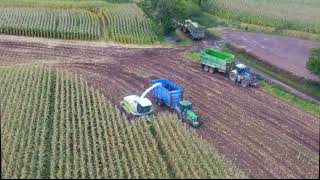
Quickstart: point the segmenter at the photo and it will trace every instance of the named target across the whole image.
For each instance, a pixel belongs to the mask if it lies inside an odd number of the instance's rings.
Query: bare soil
[[[223,74],[210,74],[202,71],[199,64],[184,59],[181,54],[187,49],[179,48],[133,48],[94,46],[82,44],[69,44],[59,43],[51,45],[46,42],[33,42],[0,39],[0,65],[5,66],[33,63],[49,63],[66,70],[78,73],[117,105],[124,96],[132,94],[140,95],[150,84],[150,80],[157,78],[168,78],[183,88],[185,92],[184,97],[191,100],[194,104],[194,110],[200,115],[201,127],[196,130],[201,137],[212,145],[223,155],[246,173],[250,178],[319,178],[319,131],[320,119],[286,103],[257,88],[243,88],[239,85],[231,83]]]
[[[308,61],[309,55],[309,50],[312,48],[320,48],[320,42],[318,41],[303,40],[301,39],[281,36],[275,35],[269,35],[261,33],[247,32],[238,31],[230,29],[227,29],[221,32],[223,38],[233,45],[237,47],[241,48],[263,60],[268,62],[274,65],[290,72],[298,76],[313,80],[320,81],[319,77],[311,73],[305,66],[306,62]]]

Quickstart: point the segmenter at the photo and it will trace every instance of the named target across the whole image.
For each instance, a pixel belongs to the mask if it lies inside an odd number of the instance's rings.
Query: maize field
[[[227,168],[222,158],[218,156],[212,147],[199,138],[194,130],[190,130],[187,125],[180,122],[175,115],[168,113],[161,113],[153,117],[156,123],[149,125],[144,117],[134,121],[130,121],[110,102],[100,93],[94,89],[78,76],[61,71],[53,68],[33,65],[14,68],[0,68],[1,125],[1,178],[217,178],[234,177],[235,173]]]
[[[44,37],[53,38],[68,39],[91,40],[98,40],[100,35],[99,28],[99,20],[98,16],[88,11],[71,9],[67,10],[62,9],[28,8],[0,8],[0,33],[4,34],[26,36]]]
[[[157,37],[152,29],[151,21],[147,19],[141,9],[140,9],[134,4],[127,4],[123,5],[114,5],[114,7],[104,10],[103,13],[106,18],[106,38],[112,40],[116,42],[125,43],[146,44],[153,43],[157,41]]]
[[[95,7],[92,9],[80,6],[79,8],[66,8],[62,7],[58,8],[40,7],[10,7],[6,6],[0,7],[0,34],[39,37],[84,40],[111,40],[118,43],[149,44],[157,42],[158,38],[153,29],[152,22],[146,17],[141,9],[136,5],[132,3],[124,4],[117,4],[103,3],[102,7]]]

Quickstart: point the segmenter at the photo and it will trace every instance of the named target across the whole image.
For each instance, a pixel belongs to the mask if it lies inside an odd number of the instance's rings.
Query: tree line
[[[200,16],[203,10],[206,10],[213,2],[214,1],[206,0],[145,0],[140,3],[147,14],[153,18],[161,28],[161,33],[166,34],[172,32],[175,28],[173,24],[173,20],[176,20],[181,22],[186,19],[191,17]]]

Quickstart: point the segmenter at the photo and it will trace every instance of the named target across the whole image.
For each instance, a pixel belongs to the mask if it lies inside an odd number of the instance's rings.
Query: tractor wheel
[[[238,76],[234,73],[232,71],[229,75],[229,79],[233,82],[236,83],[237,77]]]
[[[209,70],[210,73],[214,74],[216,71],[216,69],[212,67],[210,67]]]
[[[205,65],[204,67],[204,71],[208,72],[209,70],[209,66]]]
[[[249,81],[245,79],[241,81],[242,88],[243,87],[248,87],[249,85]]]

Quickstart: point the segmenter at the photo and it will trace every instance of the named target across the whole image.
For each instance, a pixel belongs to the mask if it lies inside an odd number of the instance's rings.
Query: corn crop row
[[[84,10],[79,10],[71,9],[67,10],[63,9],[56,9],[34,8],[0,8],[0,34],[18,35],[25,36],[45,37],[52,38],[68,39],[91,40],[95,40],[99,39],[100,34],[99,25],[99,17],[92,13],[88,11]]]
[[[159,41],[152,28],[151,21],[145,17],[141,9],[134,4],[123,4],[119,5],[113,4],[112,5],[104,6],[95,11],[95,13],[89,11],[85,9],[59,9],[15,7],[0,7],[0,34],[27,36],[41,37],[65,39],[92,40],[98,40],[103,33],[106,39],[121,43],[148,44]]]
[[[133,43],[138,44],[153,43],[157,41],[157,37],[152,29],[151,22],[146,18],[141,10],[136,5],[132,4],[127,4],[125,5],[121,5],[110,8],[104,9],[103,13],[106,19],[106,38],[112,40],[116,42],[125,43]]]
[[[217,156],[210,146],[204,143],[198,138],[196,133],[189,129],[186,124],[180,123],[177,117],[171,114],[160,114],[158,117],[158,123],[155,127],[156,134],[158,135],[161,147],[166,155],[169,162],[168,163],[173,170],[176,178],[180,178],[184,179],[189,178],[222,178],[228,176],[232,177],[232,172],[227,169],[223,164],[223,160]]]

